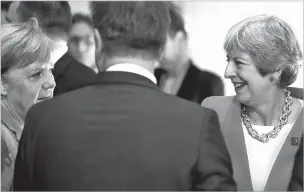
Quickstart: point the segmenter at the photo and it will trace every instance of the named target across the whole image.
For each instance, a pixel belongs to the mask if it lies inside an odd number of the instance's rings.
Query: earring
[[[274,76],[272,74],[269,79],[270,83],[271,82],[274,80]]]

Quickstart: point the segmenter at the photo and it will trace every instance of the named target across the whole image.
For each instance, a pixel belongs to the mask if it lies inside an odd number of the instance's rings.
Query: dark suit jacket
[[[303,134],[302,136],[300,146],[295,157],[295,161],[294,163],[292,175],[289,186],[288,190],[291,191],[303,191]]]
[[[54,96],[67,92],[80,88],[90,83],[95,80],[96,76],[96,74],[93,70],[77,61],[71,56],[67,53],[66,53],[56,62],[53,73],[55,79],[56,85],[55,89],[54,90]]]
[[[220,77],[210,72],[198,69],[193,63],[190,59],[189,61],[190,65],[183,81],[179,90],[177,94],[177,96],[188,100],[199,104],[206,98],[212,96],[223,96],[224,94],[224,86],[222,81]],[[160,68],[155,70],[155,75],[158,81],[159,82],[162,76],[166,75],[166,71]]]
[[[16,163],[14,182],[14,190],[81,190],[85,191],[94,190],[167,190],[235,190],[236,186],[232,178],[232,169],[230,159],[220,131],[218,120],[214,111],[206,109],[182,99],[164,93],[158,90],[156,85],[143,76],[125,72],[106,72],[98,75],[98,80],[94,85],[61,95],[50,100],[39,103],[31,108],[25,121],[25,127],[20,143]]]
[[[247,152],[244,135],[241,122],[241,105],[235,100],[233,96],[225,97],[209,97],[203,101],[202,106],[216,111],[218,115],[222,132],[232,159],[234,177],[239,191],[253,191],[248,161]],[[291,177],[292,169],[294,162],[295,155],[299,147],[299,144],[292,144],[292,139],[296,138],[300,139],[303,132],[303,110],[302,110],[285,141],[275,161],[269,176],[265,187],[265,191],[286,191]]]

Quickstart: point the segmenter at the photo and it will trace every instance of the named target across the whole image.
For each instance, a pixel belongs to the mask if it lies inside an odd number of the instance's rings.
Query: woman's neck
[[[246,106],[247,113],[251,120],[252,124],[256,125],[269,126],[273,126],[278,124],[280,117],[283,113],[283,109],[285,105],[285,97],[286,97],[283,89],[279,89],[281,90],[277,90],[273,91],[270,95],[274,95],[274,97],[269,96],[267,101],[266,101],[259,105],[253,106],[255,107]]]

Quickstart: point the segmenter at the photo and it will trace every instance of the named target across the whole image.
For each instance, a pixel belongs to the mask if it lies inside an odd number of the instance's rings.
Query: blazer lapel
[[[193,65],[191,61],[188,62],[190,62],[189,67],[187,70],[186,74],[183,80],[179,90],[177,94],[177,96],[185,99],[192,100],[193,100],[194,94],[197,90],[197,83],[199,83],[198,80],[199,75],[197,70],[196,69]]]
[[[299,147],[299,145],[303,131],[303,108],[298,118],[286,139],[275,162],[269,175],[268,180],[266,184],[265,191],[272,191],[281,190],[285,188],[287,189],[289,181],[291,177],[292,169],[295,155]],[[297,138],[298,140],[298,145],[292,145],[292,140],[294,139]],[[283,173],[282,168],[286,168]]]
[[[227,146],[229,150],[232,162],[233,162],[233,170],[234,178],[238,186],[237,186],[239,191],[253,191],[250,173],[247,153],[244,135],[241,122],[241,114],[240,105],[234,102],[233,102],[225,118],[224,122],[228,122],[224,127],[223,134],[225,135]]]

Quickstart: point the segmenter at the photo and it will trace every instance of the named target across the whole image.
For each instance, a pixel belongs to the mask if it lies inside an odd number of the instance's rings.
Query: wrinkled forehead
[[[9,22],[18,22],[20,21],[18,13],[18,10],[17,12],[20,2],[18,1],[13,1],[10,5],[6,15],[6,20]]]

